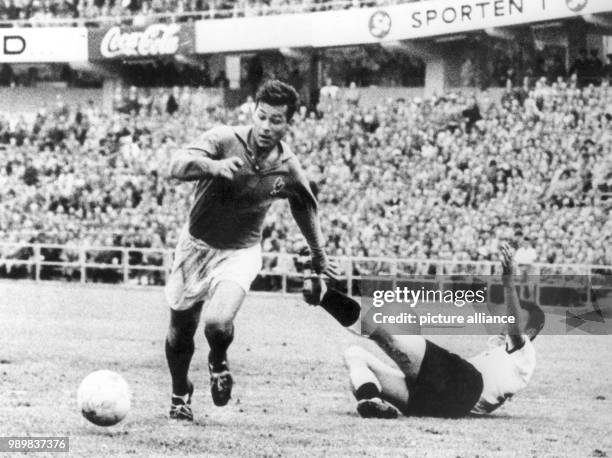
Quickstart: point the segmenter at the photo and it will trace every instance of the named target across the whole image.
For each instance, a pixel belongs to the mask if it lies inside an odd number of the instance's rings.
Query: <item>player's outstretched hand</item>
[[[237,157],[232,157],[216,161],[217,168],[216,169],[214,175],[220,177],[225,178],[231,180],[239,170],[243,163],[241,159]]]
[[[324,275],[333,280],[338,281],[340,278],[341,270],[338,264],[334,261],[328,260],[326,264],[321,268],[320,273]]]
[[[303,275],[303,286],[302,293],[305,302],[311,305],[320,305],[321,300],[327,289],[325,282],[321,279],[319,275],[315,274],[309,269],[306,269]]]
[[[513,250],[508,243],[505,242],[500,244],[499,251],[502,268],[502,280],[506,283],[511,282],[515,275],[514,254]]]

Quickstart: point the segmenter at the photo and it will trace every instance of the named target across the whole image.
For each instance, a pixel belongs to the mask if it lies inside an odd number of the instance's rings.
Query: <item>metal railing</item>
[[[49,280],[64,280],[85,283],[94,282],[155,285],[165,285],[172,264],[173,250],[165,248],[148,248],[19,243],[11,242],[0,242],[0,278],[18,279],[27,278],[38,281]],[[487,261],[465,261],[389,258],[349,257],[336,257],[336,261],[340,264],[344,273],[343,281],[351,295],[364,277],[387,276],[397,279],[419,276],[426,277],[446,275],[483,276],[493,276],[501,273],[499,263]],[[283,294],[299,291],[301,287],[301,273],[298,268],[299,256],[285,253],[264,253],[262,270],[253,286],[254,290],[276,291]],[[585,276],[590,283],[594,277],[612,277],[612,266],[571,264],[534,264],[529,266],[531,276]]]

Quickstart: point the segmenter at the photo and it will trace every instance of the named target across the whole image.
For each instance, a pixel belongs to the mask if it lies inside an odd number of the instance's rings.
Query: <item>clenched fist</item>
[[[212,175],[215,176],[225,178],[229,180],[232,180],[243,164],[243,162],[240,158],[234,157],[229,158],[216,161],[214,161],[214,167],[213,165]]]

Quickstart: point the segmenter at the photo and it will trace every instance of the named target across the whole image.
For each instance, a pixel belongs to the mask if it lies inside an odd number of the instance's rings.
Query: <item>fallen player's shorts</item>
[[[466,360],[427,340],[424,358],[414,386],[408,386],[409,392],[409,399],[404,414],[416,416],[429,416],[455,418],[467,415],[479,399],[483,388],[483,381],[481,373],[471,364]]]
[[[238,249],[218,249],[211,247],[203,241],[192,237],[186,225],[181,232],[176,249],[172,269],[165,288],[165,295],[168,303],[171,308],[178,311],[190,309],[195,303],[208,300],[219,281],[228,280],[238,283],[247,293],[260,270],[262,265],[261,246],[258,244],[248,248]]]

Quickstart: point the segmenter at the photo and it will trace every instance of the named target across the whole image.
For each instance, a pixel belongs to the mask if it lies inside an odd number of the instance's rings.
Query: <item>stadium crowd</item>
[[[386,100],[373,107],[361,107],[357,89],[322,96],[317,114],[301,106],[287,139],[320,192],[322,225],[332,255],[456,260],[492,260],[499,240],[509,234],[522,234],[525,246],[534,246],[536,263],[579,263],[612,265],[612,220],[610,214],[612,175],[612,92],[607,84],[581,89],[561,81],[548,86],[541,80],[533,88],[508,90],[500,103],[492,102],[486,92],[476,95],[453,93],[424,100]],[[203,89],[177,88],[171,91],[139,92],[133,89],[115,100],[115,109],[107,114],[92,102],[75,108],[62,102],[40,111],[32,122],[6,114],[0,116],[0,240],[21,244],[28,242],[68,244],[68,249],[49,250],[45,260],[74,261],[79,256],[75,245],[132,247],[161,249],[174,246],[180,226],[186,218],[192,186],[168,179],[167,172],[171,151],[219,123],[247,123],[254,105],[251,99],[233,111],[223,107]],[[304,246],[301,236],[278,201],[266,220],[263,245],[266,251],[296,253]],[[130,264],[162,265],[163,255],[157,250],[130,259]],[[120,264],[121,252],[106,249],[91,254],[96,262]],[[17,245],[3,247],[3,258],[30,256]]]
[[[379,5],[386,5],[403,1],[371,0],[200,0],[0,0],[0,21],[26,21],[25,24],[31,26],[41,26],[52,25],[55,20],[80,18],[89,19],[96,22],[105,22],[119,18],[134,18],[136,25],[145,22],[153,15],[160,17],[168,16],[172,20],[188,20],[206,18],[248,17],[265,15],[320,11]]]

